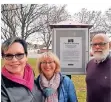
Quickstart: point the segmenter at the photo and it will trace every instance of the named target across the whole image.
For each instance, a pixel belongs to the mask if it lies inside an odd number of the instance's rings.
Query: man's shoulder
[[[94,62],[94,58],[90,60],[87,64],[87,65],[95,63]]]
[[[111,55],[109,55],[109,59],[111,60]]]
[[[86,67],[86,71],[91,67],[93,66],[95,62],[94,63],[94,58],[92,59],[88,62]]]

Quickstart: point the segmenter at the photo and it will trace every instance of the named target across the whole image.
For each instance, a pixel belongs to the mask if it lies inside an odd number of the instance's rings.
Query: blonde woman
[[[38,59],[38,69],[40,74],[37,79],[36,82],[36,83],[38,86],[38,87],[41,91],[43,95],[44,102],[77,102],[77,98],[75,89],[73,83],[70,78],[66,76],[61,74],[60,71],[61,67],[60,69],[60,61],[58,57],[54,54],[51,52],[46,52],[42,54],[41,55]]]

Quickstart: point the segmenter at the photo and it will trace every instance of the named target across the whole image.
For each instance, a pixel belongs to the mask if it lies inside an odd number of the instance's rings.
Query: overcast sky
[[[92,10],[96,11],[100,11],[104,12],[110,8],[111,7],[111,3],[105,2],[107,3],[77,3],[71,4],[67,4],[67,8],[68,10],[71,14],[81,11],[82,8],[85,8],[92,11]]]
[[[4,4],[14,4],[12,3],[17,4],[15,3],[24,4],[28,4],[26,3],[31,4],[31,3],[36,4],[41,4],[45,3],[50,4],[67,4],[68,6],[67,7],[68,11],[72,14],[73,13],[79,12],[82,8],[85,8],[89,10],[102,11],[102,12],[106,11],[110,6],[111,8],[111,0],[1,0],[0,4],[1,3],[2,4],[6,3]]]

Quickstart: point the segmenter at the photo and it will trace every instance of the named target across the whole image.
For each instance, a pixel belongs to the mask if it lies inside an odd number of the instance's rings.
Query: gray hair
[[[105,43],[106,42],[110,42],[110,39],[109,38],[106,34],[102,33],[98,33],[100,34],[96,34],[93,38],[92,41],[97,38],[101,38],[100,37],[104,38]]]

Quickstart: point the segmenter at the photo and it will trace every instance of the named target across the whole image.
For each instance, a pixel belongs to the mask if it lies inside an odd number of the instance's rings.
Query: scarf
[[[25,86],[26,87],[31,91],[33,89],[34,83],[34,77],[32,68],[27,64],[24,69],[24,77],[22,78],[18,76],[12,74],[8,72],[6,68],[5,69],[5,65],[2,69],[2,72],[3,76],[4,76],[8,79],[16,83],[18,83]]]
[[[58,102],[58,94],[57,90],[59,86],[60,82],[60,74],[59,73],[55,74],[54,75],[50,81],[49,82],[43,74],[40,74],[40,79],[39,80],[40,86],[45,96],[46,96],[45,101],[46,102]]]

